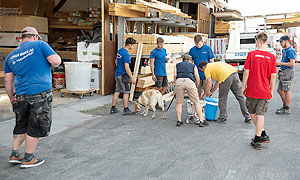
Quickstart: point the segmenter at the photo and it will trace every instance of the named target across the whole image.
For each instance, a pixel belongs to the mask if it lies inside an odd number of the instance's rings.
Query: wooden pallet
[[[79,98],[82,99],[85,93],[86,94],[90,94],[88,95],[93,96],[95,91],[96,90],[92,89],[87,91],[70,91],[67,89],[63,89],[59,90],[61,91],[61,97],[64,97],[65,95],[65,93],[67,93],[75,95],[79,95]]]

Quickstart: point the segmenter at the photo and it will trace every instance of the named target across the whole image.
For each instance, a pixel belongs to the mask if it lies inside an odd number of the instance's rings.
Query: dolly
[[[82,99],[84,95],[84,94],[88,94],[88,92],[90,96],[93,96],[95,91],[94,89],[89,90],[85,91],[70,91],[67,89],[61,89],[61,97],[64,97],[65,95],[65,93],[69,93],[75,95],[79,95],[79,98]]]

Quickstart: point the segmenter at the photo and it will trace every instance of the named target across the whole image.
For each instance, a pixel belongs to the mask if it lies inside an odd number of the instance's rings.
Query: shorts
[[[265,115],[265,113],[266,113],[268,109],[269,101],[268,99],[255,99],[247,97],[246,98],[246,106],[248,110],[249,113],[252,114],[261,115]]]
[[[200,102],[198,93],[196,85],[191,79],[187,78],[178,78],[176,81],[175,91],[176,95],[176,101],[183,104],[185,91],[187,91],[189,98],[194,104],[198,102]]]
[[[155,87],[159,88],[164,87],[168,87],[168,81],[167,76],[156,76],[157,81],[156,79],[155,83]]]
[[[198,89],[199,97],[202,95],[202,91],[203,93],[206,89],[207,85],[207,80],[200,80],[200,83],[197,89]]]
[[[122,74],[124,75],[117,76],[115,77],[116,83],[116,87],[115,92],[121,92],[125,94],[129,94],[130,92],[130,78],[128,74]]]
[[[52,121],[52,105],[53,95],[51,91],[46,91],[36,95],[17,95],[16,97],[17,101],[13,101],[13,110],[16,116],[16,123],[13,132],[14,135],[27,133],[30,137],[45,137],[49,135]]]
[[[278,76],[279,81],[278,84],[278,90],[287,91],[289,91],[290,90],[292,81],[294,77],[294,70],[291,68],[286,68],[288,69],[280,70],[279,69]]]

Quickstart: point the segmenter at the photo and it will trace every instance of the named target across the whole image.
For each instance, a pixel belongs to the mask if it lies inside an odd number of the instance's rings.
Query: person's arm
[[[156,77],[154,73],[154,63],[155,59],[154,58],[150,58],[150,67],[152,75],[153,82],[154,81],[156,81]]]
[[[277,62],[277,65],[280,66],[281,65],[289,67],[294,67],[295,65],[295,60],[290,58],[290,62],[286,63],[282,62]]]
[[[271,99],[273,97],[273,93],[276,81],[276,73],[272,73],[271,76],[270,83],[271,95]]]
[[[177,68],[175,66],[174,73],[174,84],[176,84],[177,71]]]
[[[216,81],[213,88],[209,94],[208,95],[209,97],[213,95],[213,93],[217,90],[219,86],[219,82],[217,81]]]
[[[117,59],[116,57],[115,61],[116,67],[117,65]]]
[[[4,81],[5,89],[7,93],[11,103],[13,100],[14,87],[13,85],[14,79],[14,75],[11,71],[11,73],[5,73],[4,76]]]
[[[61,63],[61,59],[59,55],[55,54],[48,56],[47,59],[49,63],[50,63],[52,67],[58,67]]]
[[[133,76],[129,66],[129,63],[124,63],[125,68],[126,72],[129,76],[131,79],[133,84],[137,83],[136,82],[136,78]]]
[[[196,81],[196,86],[197,88],[200,84],[200,79],[197,67],[195,65],[194,70],[194,74]]]
[[[244,69],[243,78],[243,83],[242,94],[246,95],[246,94],[247,86],[246,88],[247,84],[247,83],[249,75],[249,70],[248,69]]]
[[[207,79],[207,86],[202,98],[203,101],[207,95],[208,95],[212,86],[212,78],[211,77]]]

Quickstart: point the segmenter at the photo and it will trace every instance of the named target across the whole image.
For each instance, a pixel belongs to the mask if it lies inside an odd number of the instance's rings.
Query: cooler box
[[[205,99],[206,103],[205,114],[206,120],[208,120],[213,121],[217,119],[219,115],[219,111],[218,102],[219,102],[218,98],[210,97],[206,97]]]

